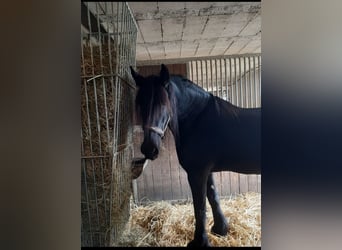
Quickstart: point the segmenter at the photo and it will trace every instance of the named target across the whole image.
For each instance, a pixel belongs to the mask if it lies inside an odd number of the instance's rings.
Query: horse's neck
[[[177,108],[178,122],[183,122],[187,119],[196,117],[206,106],[211,96],[210,94],[200,89],[195,86],[183,86],[177,87],[176,98]]]
[[[175,100],[175,104],[174,108],[178,109],[173,113],[177,114],[172,121],[173,125],[170,126],[172,132],[174,137],[177,148],[180,144],[180,135],[189,129],[191,129],[192,124],[198,116],[206,107],[212,95],[206,92],[201,89],[191,85],[177,82],[178,83],[173,83],[173,88]]]

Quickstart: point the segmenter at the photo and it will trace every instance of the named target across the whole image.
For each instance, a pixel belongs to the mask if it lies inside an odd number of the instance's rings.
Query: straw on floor
[[[132,209],[130,218],[122,237],[117,245],[124,246],[186,246],[189,241],[193,239],[194,225],[193,207],[192,203],[184,204],[176,204],[172,205],[171,202],[162,201],[158,202],[154,202],[144,206],[137,206]],[[212,246],[261,246],[261,194],[250,192],[225,199],[221,199],[221,207],[229,223],[230,229],[228,236],[220,236],[210,233],[210,229],[213,224],[213,219],[211,209],[207,201],[207,228],[209,240]]]

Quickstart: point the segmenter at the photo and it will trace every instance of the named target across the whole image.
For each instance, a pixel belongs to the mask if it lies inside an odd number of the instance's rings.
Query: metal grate
[[[206,90],[228,101],[237,106],[246,108],[261,107],[261,57],[260,53],[255,55],[241,55],[217,58],[205,58],[193,60],[188,63],[188,75],[191,80]]]
[[[81,235],[82,246],[113,246],[120,236],[129,217],[129,213],[131,193],[131,177],[130,166],[133,155],[133,117],[135,89],[129,71],[129,66],[135,66],[135,53],[137,30],[136,24],[128,5],[126,2],[81,2],[81,8],[81,107],[81,214],[82,218]]]

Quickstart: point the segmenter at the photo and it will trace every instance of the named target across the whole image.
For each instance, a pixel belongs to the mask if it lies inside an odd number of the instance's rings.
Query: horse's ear
[[[131,74],[133,78],[135,81],[136,85],[140,87],[143,83],[144,79],[144,77],[140,75],[134,70],[132,66],[130,66]]]
[[[163,86],[167,87],[167,86],[169,82],[170,77],[169,72],[167,68],[163,63],[161,66],[161,69],[160,76]]]

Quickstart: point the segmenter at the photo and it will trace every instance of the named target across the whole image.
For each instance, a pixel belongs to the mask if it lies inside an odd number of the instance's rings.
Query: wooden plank
[[[257,190],[260,194],[261,192],[261,175],[258,175],[257,180],[258,184],[257,185]]]
[[[213,173],[215,188],[219,196],[221,196],[222,191],[221,182],[221,174],[220,172],[216,172],[214,173]]]
[[[144,191],[140,197],[141,197],[140,200],[149,200],[153,199],[154,194],[153,181],[153,176],[152,167],[150,163],[149,162],[149,167],[146,167],[142,175],[142,180],[144,183],[144,187],[146,188],[142,191]]]
[[[140,146],[142,141],[142,138],[143,134],[139,127],[140,126],[135,126],[133,130],[134,157],[143,157],[143,156],[140,150]],[[136,179],[136,191],[137,201],[139,202],[146,196],[147,192],[147,187],[145,187],[146,177],[144,177],[144,173],[142,173],[141,176]],[[147,165],[144,171],[145,172],[147,171],[149,165]]]
[[[240,189],[240,193],[244,193],[248,192],[248,180],[247,175],[243,174],[239,174]]]
[[[229,196],[231,194],[230,179],[230,172],[226,171],[222,172],[221,173],[221,189],[222,187],[221,195],[222,197]]]
[[[248,175],[248,191],[251,192],[257,192],[257,183],[258,185],[257,180],[258,176],[256,175]]]
[[[152,179],[153,185],[153,195],[152,200],[155,201],[159,201],[163,199],[163,186],[161,172],[161,158],[158,158],[153,161],[151,161],[152,168],[152,173],[153,181]]]
[[[240,192],[239,178],[239,174],[232,172],[230,172],[230,181],[231,179],[230,184],[231,184],[230,186],[231,194],[236,195],[234,194],[239,194]]]
[[[160,162],[161,178],[163,193],[163,200],[172,200],[173,195],[172,190],[172,186],[170,166],[170,149],[168,146],[168,142],[169,132],[167,132],[163,141],[162,142],[162,150],[160,150]]]
[[[176,153],[174,139],[171,133],[168,133],[167,136],[169,148],[169,160],[170,158],[169,165],[171,173],[172,185],[172,187],[171,185],[173,197],[171,198],[174,200],[181,199],[182,197],[181,188],[180,177],[179,179],[180,174],[178,164],[179,166],[177,155]]]
[[[185,199],[191,199],[192,201],[192,195],[189,183],[188,182],[187,174],[183,168],[179,165],[180,178],[182,194],[182,198]]]

